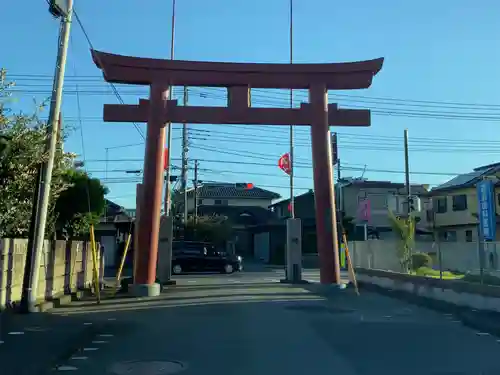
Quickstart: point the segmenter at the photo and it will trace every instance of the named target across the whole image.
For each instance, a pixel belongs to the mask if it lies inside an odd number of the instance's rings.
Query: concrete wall
[[[429,300],[439,301],[454,305],[480,310],[484,310],[500,312],[500,287],[475,283],[470,283],[457,280],[443,280],[407,275],[409,274],[396,273],[387,271],[373,270],[359,268],[357,271],[357,279],[361,286],[371,284],[383,289],[402,292]]]
[[[414,251],[430,253],[434,260],[434,268],[439,269],[438,258],[438,250],[440,250],[442,255],[442,266],[443,270],[477,273],[480,268],[479,254],[477,242],[446,242],[438,244],[431,242],[417,242]],[[393,240],[370,240],[368,241],[356,241],[350,242],[349,246],[355,267],[360,267],[370,269],[377,269],[397,272],[401,272],[397,254],[398,242]],[[492,271],[500,269],[500,263],[499,259],[500,251],[500,243],[491,243],[486,245],[485,252],[485,259],[484,268]]]
[[[93,266],[90,242],[73,241],[46,241],[40,269],[40,274],[37,295],[37,299],[44,300],[60,294],[86,288],[92,284],[92,272]],[[28,240],[24,239],[0,239],[0,309],[17,303],[21,300],[22,287]],[[100,262],[100,256],[98,251],[98,262]]]

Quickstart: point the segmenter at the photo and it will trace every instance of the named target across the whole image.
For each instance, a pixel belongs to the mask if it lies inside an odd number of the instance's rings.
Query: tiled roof
[[[401,189],[405,187],[405,183],[396,182],[388,181],[376,181],[364,179],[356,179],[351,178],[347,179],[341,179],[342,186],[346,187],[351,185],[363,187],[368,188],[374,188]],[[428,189],[428,185],[418,184],[411,184],[411,188],[414,190],[421,190],[425,191]]]
[[[364,179],[340,179],[342,188],[347,188],[350,186],[355,186],[360,188],[375,189],[401,189],[405,187],[404,183],[395,182],[387,181],[372,181]],[[422,194],[427,193],[428,189],[428,185],[416,184],[412,184],[411,187],[414,194]],[[295,203],[299,202],[299,201],[314,195],[314,191],[312,189],[307,192],[303,194],[295,196]],[[290,199],[288,198],[275,203],[269,207],[284,205],[289,203]],[[337,187],[338,183],[334,185]]]
[[[277,193],[254,186],[254,187],[250,189],[246,188],[246,183],[204,183],[202,186],[198,187],[198,196],[200,199],[211,198],[224,198],[226,199],[231,198],[264,199],[268,199],[270,200],[282,197]],[[194,190],[192,188],[188,193],[189,197],[194,194]]]
[[[471,172],[459,175],[444,183],[432,189],[431,193],[439,191],[445,191],[459,189],[474,186],[482,177],[500,173],[500,163],[491,164],[483,166],[476,168]]]
[[[108,216],[116,216],[116,215],[124,213],[124,208],[121,206],[111,201],[112,200],[105,199],[106,211]]]
[[[297,204],[297,202],[309,197],[310,196],[314,196],[314,193],[312,189],[307,192],[300,195],[295,196],[294,199],[295,204]],[[290,200],[290,198],[286,199],[284,199],[269,206],[270,207],[282,206],[286,204],[289,204]]]

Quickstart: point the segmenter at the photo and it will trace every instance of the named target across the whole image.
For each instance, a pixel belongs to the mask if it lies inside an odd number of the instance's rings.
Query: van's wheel
[[[224,267],[224,272],[228,274],[233,273],[234,269],[232,265],[230,264],[226,264]]]
[[[182,273],[182,267],[179,265],[177,264],[173,266],[172,270],[174,274],[178,274],[177,275]]]

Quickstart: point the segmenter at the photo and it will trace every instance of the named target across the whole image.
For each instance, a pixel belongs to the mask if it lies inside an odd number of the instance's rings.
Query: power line
[[[358,99],[351,99],[357,97],[351,95],[331,94],[331,99],[336,99],[340,102],[347,102],[346,106],[342,103],[345,108],[357,108],[370,109],[373,115],[410,117],[440,119],[447,119],[485,121],[500,121],[500,105],[464,103],[447,103],[443,102],[442,105],[430,105],[433,103],[428,103],[424,105],[425,101],[419,101],[416,103],[402,99],[382,102],[376,98],[371,101],[367,101],[365,95]],[[279,91],[273,91],[273,96],[263,89],[254,89],[255,93],[251,95],[253,104],[272,105],[285,108],[289,106],[285,97],[280,97]],[[226,91],[216,88],[207,88],[202,89],[198,88],[191,88],[192,93],[202,98],[211,99],[227,100]],[[404,105],[411,107],[424,107],[433,108],[452,109],[455,111],[443,111],[401,108],[391,108],[374,106],[373,104],[392,105],[399,107]],[[136,90],[121,91],[126,95],[132,95],[137,96],[144,95],[147,91]],[[295,96],[298,104],[306,99],[303,92],[298,92]],[[87,90],[85,93],[90,95],[97,94],[107,94],[103,91]],[[20,92],[41,93],[41,91],[25,90],[19,89],[14,92]],[[480,112],[466,112],[477,109],[484,111],[497,111],[496,113]],[[111,84],[112,91],[116,95],[117,93],[116,88]],[[358,103],[364,103],[364,105],[348,104],[353,102]],[[72,94],[72,91],[67,90],[65,94]],[[261,92],[267,92],[267,95],[259,93]],[[463,112],[457,112],[458,109]],[[366,103],[370,103],[367,107]]]
[[[73,9],[73,12],[76,20],[86,39],[89,46],[94,51],[94,47],[86,30],[75,9]],[[111,88],[114,94],[118,100],[121,104],[125,104],[120,94],[114,85],[115,84],[109,83],[109,85]],[[145,140],[145,136],[141,129],[140,128],[137,123],[133,122],[132,123],[134,127],[141,137]],[[102,63],[101,66],[103,66]]]
[[[259,166],[266,167],[273,167],[277,168],[277,163],[254,162],[244,161],[236,161],[216,159],[212,159],[196,158],[201,163],[217,163],[223,165]],[[361,167],[347,166],[342,168],[345,170],[373,172],[396,174],[404,174],[404,170],[402,170],[367,168]],[[464,172],[442,172],[420,171],[412,171],[411,175],[423,175],[448,176],[455,176],[466,173]],[[143,162],[143,159],[136,158],[132,159],[126,158],[128,159],[111,159],[107,162],[121,162],[125,163],[136,162]],[[106,159],[87,159],[86,163],[101,163],[106,161]],[[298,168],[312,168],[312,164],[306,164],[302,163],[295,166]],[[222,151],[215,151],[211,149],[206,151],[212,151],[224,154],[227,152]],[[180,158],[171,160],[175,160],[180,161]],[[241,173],[245,173],[245,171],[241,171]],[[271,158],[266,159],[271,161]]]
[[[346,94],[337,94],[331,94],[332,97],[345,98],[355,102],[364,102],[367,100],[379,102],[399,104],[395,103],[403,103],[403,105],[423,105],[426,107],[438,106],[444,108],[450,107],[454,108],[458,107],[462,109],[464,108],[488,108],[500,110],[500,104],[460,102],[439,101],[435,101],[412,99],[402,98],[382,97],[362,95]],[[37,74],[13,73],[8,76],[17,81],[51,81],[51,74]],[[98,84],[102,82],[102,77],[98,75],[74,75],[65,77],[67,82],[84,82],[89,83],[94,82]],[[284,90],[271,90],[276,96],[282,96],[289,99],[289,92]],[[252,92],[269,94],[270,90],[262,89],[252,89]],[[294,94],[303,97],[307,97],[307,93],[302,90],[296,90]],[[87,41],[90,41],[89,35],[85,32]],[[204,88],[206,89],[219,90],[216,88]]]

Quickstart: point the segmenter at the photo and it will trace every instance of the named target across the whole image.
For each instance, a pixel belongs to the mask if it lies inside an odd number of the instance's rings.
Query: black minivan
[[[242,256],[230,255],[225,252],[218,249],[213,245],[208,243],[192,241],[173,241],[172,248],[172,270],[173,274],[179,274],[187,272],[216,272],[231,273],[243,270],[242,260]]]

